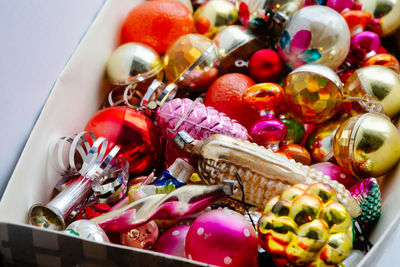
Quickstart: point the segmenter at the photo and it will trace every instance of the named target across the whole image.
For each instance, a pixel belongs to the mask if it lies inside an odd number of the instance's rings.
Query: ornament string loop
[[[235,172],[235,175],[239,185],[240,189],[242,192],[242,197],[241,201],[247,214],[250,219],[252,225],[255,230],[257,231],[257,229],[253,220],[252,216],[251,216],[248,208],[248,204],[245,201],[245,193],[242,181],[240,176],[238,172]]]

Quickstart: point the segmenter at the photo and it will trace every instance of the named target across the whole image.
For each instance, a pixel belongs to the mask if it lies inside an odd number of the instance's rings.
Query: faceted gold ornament
[[[400,113],[400,79],[398,74],[394,71],[386,67],[380,66],[367,66],[359,69],[349,77],[345,84],[343,93],[345,96],[349,96],[353,98],[357,98],[361,99],[352,101],[352,108],[356,111],[367,111],[371,108],[377,108],[391,118],[393,118]],[[370,106],[372,105],[380,105],[384,110],[380,110],[380,107]]]
[[[353,239],[352,224],[351,216],[343,205],[337,202],[335,190],[328,185],[322,183],[318,183],[309,186],[302,184],[296,185],[284,191],[281,196],[270,200],[267,205],[263,215],[258,222],[258,228],[260,244],[272,257],[277,266],[300,266],[304,265],[309,266],[327,266],[340,264],[351,252]],[[282,212],[282,210],[288,210],[288,212]]]
[[[169,82],[177,84],[180,88],[185,87],[195,91],[206,89],[209,84],[217,77],[218,73],[217,67],[218,63],[217,48],[209,38],[199,34],[187,34],[176,40],[168,49],[164,58],[165,74]]]
[[[400,135],[396,127],[388,119],[377,113],[366,113],[364,114],[352,117],[347,120],[340,126],[335,135],[333,149],[335,157],[340,166],[344,167],[354,175],[360,178],[378,177],[388,172],[398,162],[400,155]]]
[[[286,101],[288,110],[295,118],[307,123],[320,123],[326,121],[335,115],[340,110],[342,102],[342,84],[339,78],[333,70],[325,66],[317,64],[308,64],[300,67],[291,72],[286,78],[283,84],[283,88],[286,94]]]

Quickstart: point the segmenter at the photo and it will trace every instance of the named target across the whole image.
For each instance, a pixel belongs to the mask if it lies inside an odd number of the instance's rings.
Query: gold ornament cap
[[[385,174],[392,169],[399,159],[400,153],[400,136],[396,127],[386,118],[382,115],[375,113],[367,113],[352,117],[347,120],[340,126],[335,135],[334,140],[333,149],[335,157],[339,165],[349,170],[354,175],[360,178],[378,177]]]

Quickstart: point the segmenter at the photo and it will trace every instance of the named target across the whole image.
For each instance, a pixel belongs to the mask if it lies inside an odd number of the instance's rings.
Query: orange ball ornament
[[[215,80],[208,89],[205,99],[205,105],[214,107],[217,111],[225,113],[229,117],[236,120],[245,127],[250,130],[255,121],[259,120],[259,115],[257,111],[253,110],[244,100],[244,97],[248,88],[254,85],[256,83],[249,77],[239,73],[230,73],[222,76]]]
[[[282,104],[285,98],[284,91],[280,85],[273,83],[262,83],[249,87],[244,97],[244,101],[251,107],[259,112],[266,110],[271,110],[275,111],[276,106]]]
[[[393,55],[385,53],[380,53],[382,54],[378,54],[369,58],[363,63],[362,67],[374,65],[378,65],[382,66],[387,67],[398,73],[400,73],[400,66],[398,60]]]
[[[144,43],[150,46],[160,54],[164,54],[168,47],[181,36],[193,32],[194,24],[191,12],[181,3],[173,1],[149,1],[139,4],[130,11],[123,24],[121,34],[121,43],[134,42]]]

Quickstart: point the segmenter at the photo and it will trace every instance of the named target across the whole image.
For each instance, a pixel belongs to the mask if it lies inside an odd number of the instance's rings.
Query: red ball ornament
[[[205,99],[205,105],[214,107],[217,111],[225,113],[229,117],[238,121],[241,125],[245,126],[249,131],[256,120],[260,119],[257,111],[253,110],[244,100],[244,97],[248,88],[256,83],[248,76],[238,73],[229,73],[220,77],[212,83],[207,92]]]
[[[259,82],[278,82],[281,77],[283,70],[283,63],[277,52],[271,49],[263,49],[254,53],[250,59],[249,64],[249,70],[250,76],[254,79]]]
[[[93,116],[86,126],[85,130],[94,133],[96,137],[104,137],[108,139],[110,148],[118,144],[121,148],[118,154],[125,157],[129,162],[129,172],[135,175],[151,170],[157,166],[162,153],[160,138],[158,131],[154,124],[146,115],[141,112],[128,107],[111,107],[102,110]]]

